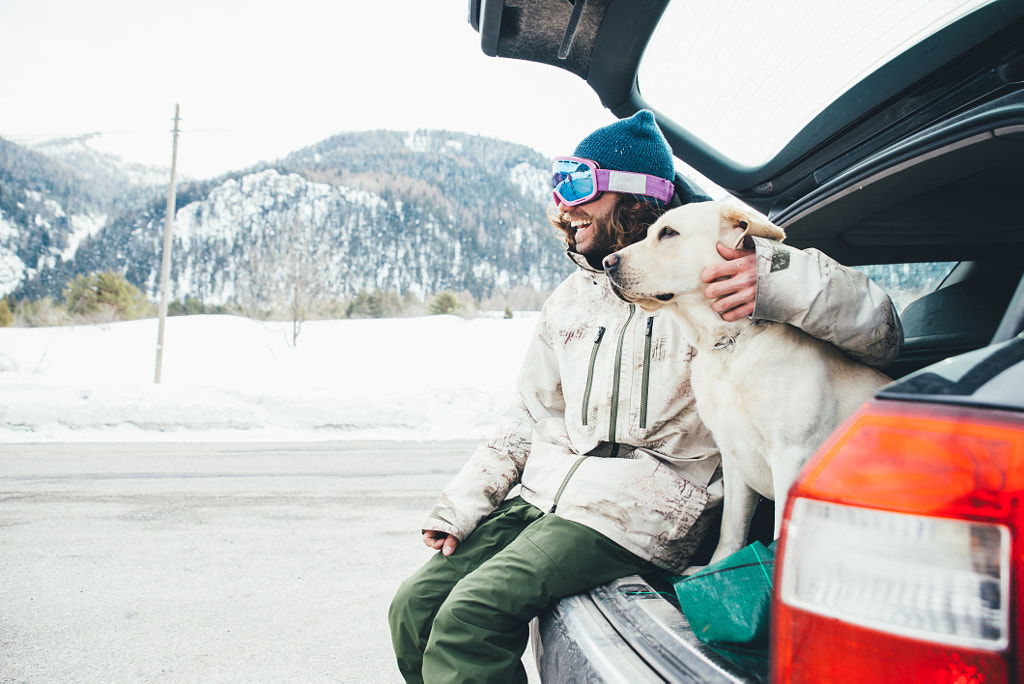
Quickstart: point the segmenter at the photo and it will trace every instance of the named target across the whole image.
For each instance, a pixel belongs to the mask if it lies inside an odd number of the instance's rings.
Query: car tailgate
[[[535,621],[533,639],[538,668],[544,682],[575,681],[604,682],[760,682],[766,679],[748,672],[721,656],[697,639],[678,607],[668,600],[640,576],[631,575],[594,589],[588,594],[567,597]]]

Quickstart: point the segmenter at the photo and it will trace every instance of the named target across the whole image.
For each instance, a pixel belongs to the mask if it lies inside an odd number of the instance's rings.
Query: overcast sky
[[[132,159],[169,167],[174,106],[180,103],[182,120],[177,169],[184,175],[206,176],[275,158],[339,132],[378,129],[410,130],[425,128],[467,131],[524,143],[548,155],[571,152],[577,141],[596,127],[615,120],[580,78],[556,68],[484,56],[479,46],[479,36],[467,22],[467,0],[288,0],[176,0],[0,0],[0,63],[4,64],[0,136],[16,142],[96,132],[105,133],[99,147]],[[558,126],[552,126],[551,108],[559,109]]]
[[[148,163],[170,166],[173,107],[180,103],[183,118],[178,168],[186,175],[207,176],[271,160],[342,131],[444,129],[478,133],[526,144],[549,156],[569,153],[583,136],[614,119],[580,78],[554,67],[485,56],[468,21],[468,0],[176,0],[0,0],[0,62],[3,66],[0,106],[0,136],[18,142],[102,131],[101,148]],[[743,164],[762,163],[854,81],[947,22],[984,4],[986,0],[869,0],[858,4],[797,0],[766,6],[746,0],[715,0],[715,11],[701,13],[695,2],[673,2],[666,14],[668,40],[652,52],[652,73],[641,73],[640,88],[667,111],[684,116],[690,130]],[[764,49],[736,50],[747,43]]]

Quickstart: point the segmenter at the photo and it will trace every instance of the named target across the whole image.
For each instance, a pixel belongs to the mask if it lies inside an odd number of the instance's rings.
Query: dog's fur
[[[648,310],[664,308],[677,317],[696,352],[691,365],[691,381],[698,411],[721,449],[724,484],[724,499],[720,541],[710,562],[717,562],[744,546],[758,493],[776,502],[775,537],[779,535],[788,489],[809,457],[835,427],[890,379],[873,369],[850,360],[832,346],[786,324],[748,319],[727,323],[711,307],[701,275],[705,267],[723,260],[716,248],[717,242],[738,249],[749,235],[782,241],[784,232],[759,215],[717,201],[686,205],[668,212],[649,228],[645,239],[605,258],[605,269],[614,290],[621,297]]]

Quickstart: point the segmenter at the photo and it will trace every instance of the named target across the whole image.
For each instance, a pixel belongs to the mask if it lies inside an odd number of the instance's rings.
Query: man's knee
[[[409,590],[404,582],[403,583],[393,597],[389,606],[388,613],[388,620],[393,636],[398,626],[406,614],[406,610],[409,602]]]
[[[424,591],[423,582],[417,573],[402,582],[391,601],[388,612],[388,619],[393,639],[397,639],[403,629],[406,633],[417,634],[421,631],[423,623],[429,623],[434,609],[439,601],[431,592]]]
[[[469,613],[466,608],[469,603],[466,598],[462,597],[457,587],[439,607],[432,621],[433,630],[441,634],[447,634],[460,631],[464,626]]]
[[[423,583],[419,577],[420,573],[416,573],[401,584],[393,597],[388,610],[388,619],[394,652],[400,672],[407,683],[415,683],[422,682],[421,670],[423,654],[431,629],[433,611],[437,607],[429,602],[421,590]]]
[[[456,588],[440,607],[436,615],[424,653],[423,668],[424,680],[434,682],[479,681],[527,682],[521,660],[528,638],[528,623],[520,618],[505,614],[483,598]]]
[[[439,606],[432,622],[432,631],[441,635],[499,633],[516,631],[521,623],[533,616],[523,616],[516,613],[512,606],[518,601],[510,600],[508,593],[498,588],[501,584],[495,581],[495,587],[486,591],[480,591],[479,586],[468,583],[458,585]]]

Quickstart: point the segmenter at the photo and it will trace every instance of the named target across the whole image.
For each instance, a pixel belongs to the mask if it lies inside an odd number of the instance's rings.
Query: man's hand
[[[717,248],[719,253],[726,261],[709,266],[702,271],[702,280],[710,284],[705,288],[705,298],[715,300],[711,307],[727,321],[734,321],[752,314],[755,306],[757,287],[757,273],[756,254],[754,250],[737,250],[718,244]]]
[[[440,550],[444,556],[451,556],[460,541],[453,535],[433,530],[423,530],[423,541],[429,547],[436,550]]]

